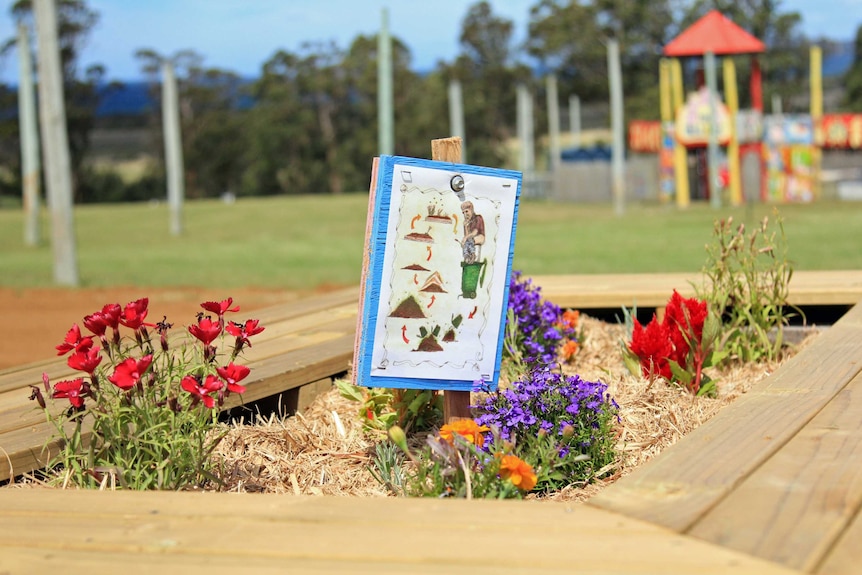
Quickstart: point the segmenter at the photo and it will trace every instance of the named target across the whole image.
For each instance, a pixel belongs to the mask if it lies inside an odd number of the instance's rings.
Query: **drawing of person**
[[[483,217],[475,213],[473,204],[469,201],[466,201],[461,204],[461,208],[464,219],[464,236],[461,242],[463,259],[465,263],[470,264],[476,262],[480,250],[479,246],[483,245],[485,241],[485,226]]]

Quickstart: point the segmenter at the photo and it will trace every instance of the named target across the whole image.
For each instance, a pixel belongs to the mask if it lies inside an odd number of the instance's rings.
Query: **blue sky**
[[[279,49],[296,50],[305,41],[335,41],[345,49],[358,34],[374,34],[379,29],[382,7],[388,7],[391,31],[409,44],[415,69],[430,69],[440,60],[450,60],[457,54],[460,23],[471,1],[456,0],[89,0],[88,4],[102,16],[84,51],[84,63],[99,62],[107,65],[109,78],[127,80],[138,77],[139,67],[133,56],[135,49],[147,47],[165,55],[189,47],[204,55],[206,65],[221,67],[249,76],[257,75],[263,62]],[[856,28],[862,21],[862,0],[783,0],[782,8],[802,12],[803,30],[810,38],[824,36],[849,40],[855,37]],[[524,40],[530,7],[538,0],[491,0],[495,12],[516,21],[516,40]],[[0,0],[0,42],[14,35],[14,26],[8,14],[14,0]],[[17,58],[14,53],[0,62],[0,79],[14,82],[17,75]]]

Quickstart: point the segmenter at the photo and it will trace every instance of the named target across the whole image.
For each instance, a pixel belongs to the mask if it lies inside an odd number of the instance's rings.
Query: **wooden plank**
[[[590,504],[684,532],[747,476],[782,447],[861,371],[862,362],[862,305],[856,307],[768,378],[754,386],[752,390],[673,446],[631,474],[623,478],[591,500]]]
[[[799,570],[809,571],[818,565],[862,505],[862,406],[862,374],[855,377],[820,413],[783,447],[694,525],[687,533],[702,539]]]
[[[242,567],[268,570],[298,568],[309,571],[337,569],[353,573],[389,572],[414,573],[566,573],[671,574],[787,574],[793,571],[631,519],[579,505],[509,501],[478,501],[394,498],[341,498],[172,492],[114,492],[31,490],[0,490],[0,518],[5,530],[0,542],[0,572],[46,573],[62,566],[66,571],[83,572],[86,566],[105,573],[116,567],[126,573],[145,573],[157,568],[164,573],[222,573]]]
[[[859,543],[862,539],[862,514],[857,513],[856,516],[816,571],[817,575],[858,575],[862,559],[862,547]]]
[[[674,289],[688,298],[696,294],[692,284],[699,285],[703,276],[699,273],[664,273],[658,274],[537,275],[532,277],[534,284],[542,287],[542,296],[562,307],[581,309],[632,307],[656,307],[665,305]],[[862,299],[862,270],[837,270],[823,271],[801,270],[794,272],[790,282],[788,302],[794,305],[853,305]]]

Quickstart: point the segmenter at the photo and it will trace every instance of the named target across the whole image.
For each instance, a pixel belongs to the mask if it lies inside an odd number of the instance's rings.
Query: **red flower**
[[[108,326],[114,329],[118,329],[120,317],[122,313],[122,309],[119,304],[116,303],[112,304],[106,304],[103,308],[101,312],[104,316]]]
[[[143,375],[149,367],[153,359],[153,355],[150,354],[137,361],[133,358],[129,358],[117,365],[112,375],[108,377],[108,380],[121,389],[126,390],[130,389],[140,381]]]
[[[217,322],[212,321],[210,317],[200,317],[197,324],[189,326],[188,330],[193,336],[202,342],[205,346],[209,346],[221,332],[221,325]]]
[[[668,303],[664,319],[669,335],[674,347],[673,359],[681,365],[685,365],[691,344],[697,346],[702,339],[703,328],[707,315],[707,303],[693,298],[683,298],[675,289]]]
[[[248,338],[254,335],[261,333],[265,328],[259,325],[259,320],[251,319],[242,324],[234,322],[230,322],[225,328],[227,332],[237,338],[237,344],[247,345],[251,348],[251,344]]]
[[[148,298],[141,298],[133,302],[128,303],[122,311],[122,313],[119,317],[119,322],[123,325],[131,329],[136,330],[145,325],[144,321],[148,312]]]
[[[84,382],[83,378],[77,378],[73,380],[62,381],[55,384],[52,396],[54,398],[68,398],[72,406],[79,408],[83,406],[83,397],[86,392],[84,386]]]
[[[215,404],[215,399],[211,394],[217,392],[225,386],[218,378],[213,375],[208,375],[202,385],[198,379],[193,376],[187,376],[182,379],[181,384],[182,388],[193,396],[193,405],[203,400],[204,405],[209,408],[213,408]]]
[[[61,345],[55,346],[58,352],[57,355],[63,355],[74,349],[77,351],[87,351],[93,344],[92,338],[88,337],[82,337],[80,329],[77,324],[73,324],[72,328],[68,331]]]
[[[93,347],[86,350],[82,350],[70,355],[67,361],[68,366],[73,369],[85,372],[92,375],[95,370],[102,360],[99,347]]]
[[[229,308],[233,301],[232,297],[229,298],[220,302],[204,302],[200,304],[203,309],[215,314],[221,319],[226,312],[238,312],[240,309],[238,305],[233,308]]]
[[[672,375],[668,359],[674,350],[668,332],[666,323],[659,323],[654,314],[652,320],[645,329],[636,318],[634,322],[632,340],[628,348],[639,358],[641,367],[644,375],[649,377],[653,374],[662,376],[670,381]]]
[[[85,316],[83,322],[87,329],[96,336],[100,337],[104,336],[106,331],[109,326],[109,318],[102,312],[95,312],[95,313]]]
[[[246,387],[237,384],[242,380],[249,375],[251,369],[246,366],[237,365],[231,362],[227,367],[217,367],[216,371],[223,381],[227,384],[227,388],[230,392],[242,394],[246,391]]]

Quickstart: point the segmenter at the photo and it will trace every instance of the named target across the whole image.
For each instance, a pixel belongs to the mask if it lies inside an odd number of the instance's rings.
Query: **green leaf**
[[[669,364],[672,373],[675,379],[680,382],[687,386],[690,384],[694,377],[691,373],[682,368],[678,363],[673,360],[669,360]]]
[[[334,382],[341,396],[354,401],[363,402],[364,398],[361,388],[344,379],[336,379]]]
[[[454,328],[458,328],[463,320],[463,315],[459,314],[452,319],[452,325]]]
[[[420,412],[425,405],[430,405],[431,399],[431,395],[430,391],[423,391],[416,396],[408,405],[408,411],[414,415]]]
[[[421,326],[419,331],[421,339],[426,337],[428,333],[427,329],[423,326]]]
[[[630,373],[635,376],[640,376],[642,373],[640,362],[638,357],[634,354],[630,352],[627,348],[623,347],[623,360],[624,364]]]

